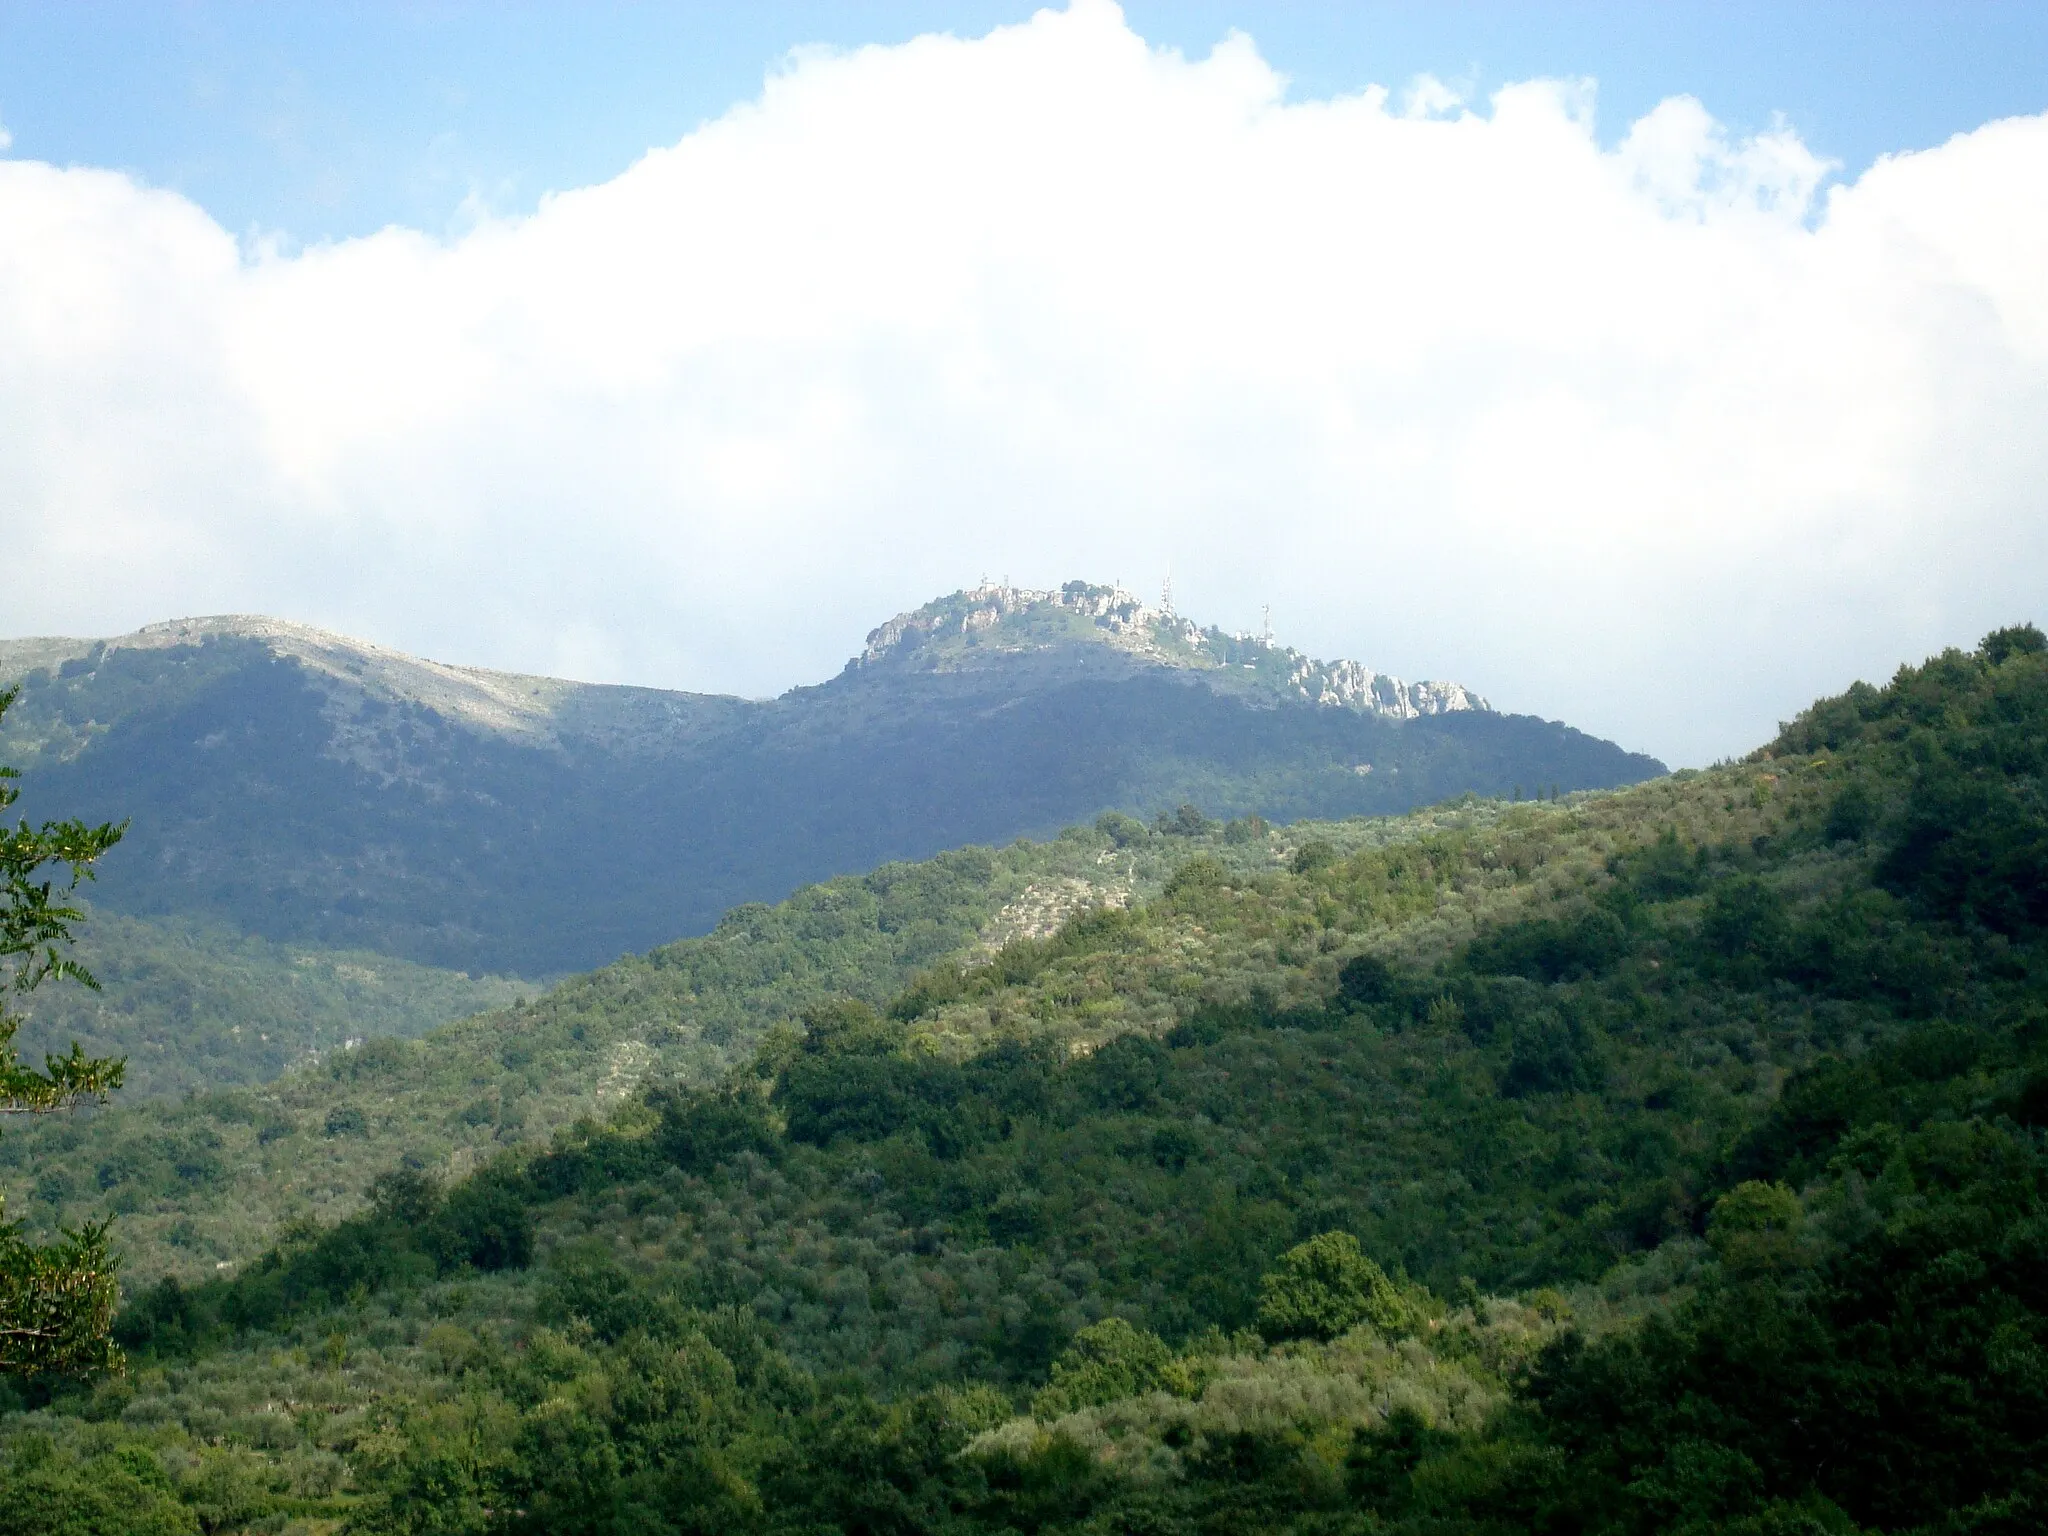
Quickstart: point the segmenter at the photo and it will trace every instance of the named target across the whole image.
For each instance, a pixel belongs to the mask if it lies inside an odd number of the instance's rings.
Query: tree
[[[1156,1335],[1113,1316],[1080,1330],[1071,1344],[1052,1365],[1050,1384],[1036,1395],[1031,1406],[1037,1418],[1049,1420],[1084,1407],[1105,1404],[1142,1393],[1163,1391],[1184,1397],[1193,1395],[1193,1380],[1187,1368]]]
[[[22,1236],[22,1223],[0,1220],[0,1374],[79,1372],[114,1367],[121,1358],[109,1335],[118,1295],[104,1222],[66,1233],[55,1244],[37,1245]],[[99,859],[121,839],[126,825],[90,827],[74,819],[31,827],[24,819],[11,829],[0,827],[0,964],[13,966],[12,990],[24,994],[47,980],[69,978],[97,990],[95,978],[60,948],[71,943],[71,925],[84,916],[69,898]],[[74,1041],[68,1056],[47,1057],[41,1071],[22,1063],[12,1043],[21,1022],[0,996],[0,1114],[45,1113],[104,1098],[122,1082],[123,1060],[88,1058]],[[19,798],[14,770],[0,766],[0,814]],[[14,701],[18,690],[0,690],[0,718]],[[70,876],[62,885],[49,875],[60,865]]]
[[[1270,1340],[1336,1338],[1361,1322],[1368,1323],[1387,1337],[1398,1337],[1411,1330],[1409,1309],[1381,1267],[1363,1253],[1355,1237],[1346,1232],[1331,1230],[1285,1252],[1278,1268],[1262,1277],[1258,1313],[1259,1330]]]

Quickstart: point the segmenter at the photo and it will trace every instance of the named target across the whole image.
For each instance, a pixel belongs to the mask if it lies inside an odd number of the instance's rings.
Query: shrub
[[[1241,818],[1229,820],[1225,825],[1223,834],[1225,842],[1234,845],[1240,845],[1263,841],[1268,833],[1268,825],[1262,817],[1254,813]]]
[[[1120,812],[1110,811],[1102,814],[1095,822],[1096,829],[1108,837],[1120,848],[1143,841],[1149,833],[1143,822]]]
[[[1220,862],[1207,855],[1197,855],[1180,866],[1166,883],[1165,892],[1169,897],[1220,887],[1228,882],[1228,872]]]
[[[1627,951],[1628,941],[1624,925],[1611,911],[1595,908],[1562,920],[1538,919],[1509,924],[1472,943],[1465,956],[1468,967],[1477,974],[1516,975],[1548,983],[1599,975],[1617,963]]]
[[[1605,1057],[1598,1034],[1575,1016],[1566,1017],[1548,1008],[1532,1018],[1515,1023],[1509,1059],[1500,1083],[1500,1092],[1507,1098],[1522,1098],[1543,1094],[1589,1091],[1600,1088],[1606,1080]]]
[[[1824,836],[1828,842],[1862,841],[1877,821],[1878,809],[1876,798],[1867,786],[1859,782],[1852,782],[1841,790],[1832,801],[1824,829]]]
[[[533,1216],[518,1192],[497,1178],[477,1176],[451,1192],[425,1235],[423,1245],[445,1272],[466,1265],[484,1271],[525,1268],[531,1261],[533,1246]]]
[[[2039,628],[2029,623],[1994,630],[1985,636],[1979,647],[1980,654],[1993,665],[2001,665],[2015,655],[2038,655],[2048,651],[2048,639]]]

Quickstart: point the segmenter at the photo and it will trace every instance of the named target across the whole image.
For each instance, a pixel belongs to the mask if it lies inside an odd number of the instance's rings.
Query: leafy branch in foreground
[[[0,1224],[0,1374],[82,1373],[119,1367],[121,1356],[110,1335],[119,1300],[114,1264],[105,1244],[108,1223],[102,1222],[68,1234],[58,1243],[38,1246],[21,1238],[18,1223]]]
[[[89,1370],[115,1367],[120,1358],[108,1335],[119,1294],[102,1224],[66,1234],[60,1242],[40,1247],[22,1238],[19,1223],[0,1223],[0,1375]],[[71,978],[95,990],[98,984],[87,970],[59,949],[71,941],[70,926],[84,917],[68,898],[101,857],[121,839],[126,828],[70,820],[31,827],[25,820],[0,831],[0,961],[13,965],[12,990],[24,994],[51,978]],[[0,1002],[0,1113],[43,1113],[104,1098],[121,1083],[125,1062],[87,1057],[75,1043],[66,1057],[47,1056],[41,1072],[21,1062],[11,1043],[21,1021]],[[0,813],[17,802],[16,771],[0,766]],[[56,865],[69,870],[69,881],[60,889],[46,873]],[[15,699],[15,690],[0,691],[0,717]]]

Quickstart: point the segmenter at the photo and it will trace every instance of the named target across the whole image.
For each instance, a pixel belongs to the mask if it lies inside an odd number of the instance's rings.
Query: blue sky
[[[597,183],[759,91],[762,76],[795,47],[896,43],[935,29],[970,35],[1030,16],[1031,4],[969,3],[554,4],[182,3],[0,2],[0,115],[18,157],[118,168],[190,196],[232,232],[268,231],[306,242],[362,234],[393,222],[441,232],[478,204],[498,214],[529,210],[543,192]],[[1131,0],[1124,12],[1140,35],[1200,57],[1232,27],[1248,32],[1301,99],[1436,74],[1480,96],[1499,83],[1549,75],[1597,78],[1602,131],[1611,137],[1665,96],[1691,93],[1734,132],[1764,128],[1781,113],[1812,149],[1855,177],[1880,153],[1927,148],[1994,118],[2048,110],[2048,4],[1993,0],[1606,3],[1248,4],[1222,0]]]
[[[1504,708],[1568,721],[1681,765],[1746,751],[1816,696],[2023,618],[2048,619],[2048,4],[1231,5],[1222,3],[700,6],[0,4],[0,545],[35,578],[8,592],[13,632],[102,636],[188,614],[273,613],[455,663],[758,697],[831,675],[888,616],[990,574],[1035,587],[1116,578],[1229,629],[1260,624],[1316,655],[1469,686]]]

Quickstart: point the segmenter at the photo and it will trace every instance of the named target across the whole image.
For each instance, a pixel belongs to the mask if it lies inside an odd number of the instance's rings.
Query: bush
[[[1095,823],[1096,829],[1108,837],[1120,848],[1141,842],[1149,835],[1144,823],[1128,815],[1110,810],[1098,817]]]
[[[1229,877],[1228,870],[1217,860],[1205,854],[1190,858],[1178,868],[1166,883],[1165,894],[1170,897],[1217,888],[1228,883]]]
[[[1509,1099],[1544,1094],[1598,1090],[1606,1080],[1605,1058],[1598,1035],[1578,1019],[1547,1010],[1514,1026],[1509,1059],[1501,1079],[1500,1092]]]
[[[1725,881],[1714,889],[1703,912],[1700,931],[1702,940],[1715,955],[1727,960],[1748,960],[1767,965],[1783,957],[1789,935],[1785,900],[1775,888],[1754,877],[1740,877]]]
[[[1880,867],[1880,881],[1931,916],[1981,925],[2015,937],[2048,924],[2048,811],[2036,782],[1996,773],[1974,772],[1951,762],[1938,761],[1921,770],[1909,796],[1900,838]]]
[[[2029,622],[1993,631],[1985,636],[1979,647],[1980,654],[1994,666],[2001,665],[2012,657],[2020,655],[2038,655],[2048,652],[2048,639],[2039,628]]]
[[[368,1190],[373,1212],[378,1219],[406,1229],[416,1229],[423,1226],[439,1212],[442,1198],[439,1186],[429,1174],[411,1169],[399,1168],[378,1176]]]
[[[1803,1216],[1799,1197],[1784,1184],[1750,1180],[1741,1184],[1716,1202],[1708,1223],[1707,1240],[1723,1263],[1732,1273],[1749,1273],[1783,1268],[1797,1261],[1799,1250],[1799,1231]]]
[[[1861,841],[1874,826],[1878,815],[1878,805],[1875,797],[1867,786],[1859,782],[1853,782],[1841,789],[1832,802],[1824,827],[1824,837],[1828,842]]]
[[[1565,919],[1537,919],[1507,925],[1469,945],[1464,962],[1475,974],[1516,975],[1547,983],[1600,975],[1620,960],[1627,951],[1629,937],[1620,919],[1609,910],[1595,908]]]

